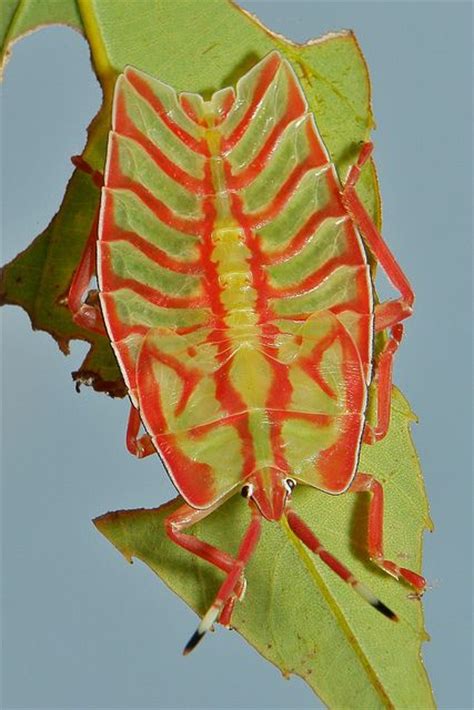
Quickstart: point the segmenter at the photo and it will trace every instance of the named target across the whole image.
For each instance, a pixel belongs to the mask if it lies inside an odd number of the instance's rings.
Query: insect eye
[[[290,494],[291,492],[296,486],[297,485],[295,480],[291,478],[287,478],[286,480],[285,478],[285,486],[287,489]]]
[[[246,498],[250,498],[253,493],[254,488],[251,484],[247,484],[242,487],[241,492],[242,497]]]

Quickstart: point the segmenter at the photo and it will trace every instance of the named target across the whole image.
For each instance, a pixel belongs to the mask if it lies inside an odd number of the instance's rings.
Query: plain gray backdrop
[[[77,342],[66,360],[48,334],[32,332],[26,314],[11,306],[3,311],[3,439],[2,462],[3,524],[3,708],[289,708],[320,707],[312,693],[298,677],[286,681],[236,634],[219,629],[188,659],[181,658],[181,647],[196,626],[196,616],[139,562],[131,568],[94,529],[89,519],[110,509],[156,506],[174,495],[174,489],[154,457],[139,463],[125,452],[124,435],[128,404],[85,390],[76,395],[69,373],[80,364],[87,346]],[[467,2],[296,2],[261,1],[240,3],[274,30],[300,42],[332,30],[354,28],[370,68],[377,130],[373,136],[384,206],[384,234],[417,292],[416,313],[407,325],[405,340],[397,358],[395,378],[421,419],[413,433],[423,466],[436,532],[426,536],[424,571],[432,587],[425,596],[426,622],[432,641],[424,646],[424,656],[440,708],[471,708],[471,467],[470,462],[471,196],[471,4]],[[57,209],[72,169],[68,157],[82,151],[86,128],[100,105],[100,92],[90,66],[86,42],[67,28],[48,28],[19,41],[6,71],[2,107],[3,175],[3,262],[8,261],[45,227]]]

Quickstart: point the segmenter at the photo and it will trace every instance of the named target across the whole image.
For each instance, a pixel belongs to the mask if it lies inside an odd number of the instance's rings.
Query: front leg
[[[99,304],[87,302],[87,298],[91,296],[93,292],[89,291],[89,285],[91,280],[96,274],[96,247],[99,210],[98,208],[79,264],[74,273],[67,296],[67,305],[72,314],[73,321],[79,326],[91,331],[103,334],[106,332]]]
[[[194,524],[209,514],[209,510],[200,511],[192,508],[186,504],[181,507],[166,520],[166,531],[171,540],[180,546],[216,566],[228,574],[232,571],[235,561],[233,557],[203,541],[182,532],[185,528]],[[148,433],[138,436],[142,424],[138,411],[135,406],[131,404],[126,437],[127,450],[140,459],[156,453],[156,450]],[[245,579],[242,574],[237,581],[231,594],[224,605],[220,614],[219,620],[222,625],[230,627],[232,614],[236,601],[243,598],[246,586]]]
[[[157,452],[156,451],[150,435],[146,433],[139,437],[139,432],[142,424],[138,410],[133,404],[131,404],[126,435],[126,445],[129,452],[138,458],[144,458]]]
[[[97,207],[93,222],[79,264],[74,273],[67,296],[67,304],[75,323],[81,327],[105,335],[105,328],[99,304],[88,302],[88,298],[94,293],[89,291],[90,280],[96,275],[96,248],[100,207]],[[72,161],[76,168],[91,175],[93,181],[97,187],[101,188],[103,184],[103,177],[98,171],[94,171],[80,156],[73,156]]]
[[[196,630],[184,648],[183,654],[186,655],[192,651],[217,619],[223,620],[224,617],[230,624],[230,615],[235,602],[236,596],[239,596],[239,588],[245,590],[244,576],[245,568],[254,551],[259,539],[261,531],[261,516],[256,506],[251,503],[251,519],[241,542],[235,560],[225,553],[191,536],[180,533],[178,538],[175,529],[173,538],[179,544],[221,568],[221,562],[225,560],[225,566],[231,560],[231,565],[227,572],[227,576],[221,585],[212,604],[202,619]],[[211,511],[193,511],[198,516],[203,517]],[[170,533],[167,524],[167,532]],[[191,544],[194,549],[189,546]]]
[[[170,539],[181,547],[198,556],[224,572],[228,575],[233,574],[237,563],[233,557],[227,553],[192,535],[182,532],[187,528],[197,523],[212,512],[214,508],[201,510],[193,508],[187,504],[181,506],[166,519],[165,524],[166,533]],[[246,585],[242,567],[226,597],[219,609],[219,621],[225,626],[230,627],[232,612],[237,599],[243,599]]]

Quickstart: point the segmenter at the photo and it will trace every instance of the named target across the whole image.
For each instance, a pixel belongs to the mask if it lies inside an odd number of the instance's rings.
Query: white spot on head
[[[297,484],[295,480],[291,478],[288,478],[284,479],[283,484],[288,494],[290,495]]]

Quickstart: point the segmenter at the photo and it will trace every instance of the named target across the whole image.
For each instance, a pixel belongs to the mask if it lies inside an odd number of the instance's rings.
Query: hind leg
[[[375,393],[377,405],[377,420],[374,426],[366,422],[363,439],[365,443],[372,444],[384,438],[388,430],[390,422],[390,414],[392,387],[392,374],[394,357],[403,336],[403,326],[399,323],[390,329],[390,335],[382,351],[378,356],[374,366],[374,376],[373,380],[375,387]]]
[[[369,474],[358,472],[349,490],[351,492],[367,492],[371,494],[371,498],[369,510],[367,545],[371,560],[382,569],[397,579],[402,579],[415,588],[418,593],[422,594],[426,586],[426,581],[422,576],[409,569],[401,567],[384,557],[383,544],[383,534],[384,496],[382,484]]]

